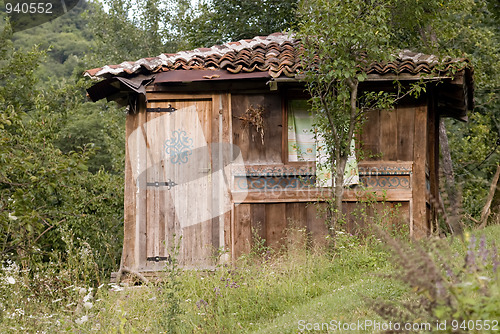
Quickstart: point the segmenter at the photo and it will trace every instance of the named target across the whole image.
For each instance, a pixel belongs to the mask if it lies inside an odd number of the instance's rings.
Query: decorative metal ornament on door
[[[193,143],[193,139],[187,135],[186,131],[182,130],[173,130],[171,138],[167,139],[164,144],[165,149],[165,153],[170,157],[170,161],[174,164],[184,164],[188,162],[188,158],[192,153]]]

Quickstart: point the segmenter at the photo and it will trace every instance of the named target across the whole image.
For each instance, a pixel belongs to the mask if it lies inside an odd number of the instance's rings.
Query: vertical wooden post
[[[143,97],[139,97],[137,112],[134,114],[128,114],[126,122],[126,132],[125,173],[124,202],[124,238],[121,265],[136,271],[140,269],[141,263],[141,255],[144,255],[142,259],[145,261],[145,255],[141,254],[141,242],[145,242],[145,231],[141,230],[141,224],[145,225],[145,216],[142,212],[145,210],[146,198],[146,192],[145,187],[140,187],[139,182],[145,181],[145,178],[135,178],[133,170],[137,168],[138,164],[146,164],[146,151],[143,146],[145,145],[142,128],[146,120],[145,102]],[[140,232],[142,232],[142,238]]]
[[[415,108],[415,127],[413,151],[413,157],[414,163],[413,167],[412,188],[412,197],[413,201],[412,205],[413,215],[413,237],[420,238],[426,236],[428,232],[426,193],[427,192],[426,177],[427,138],[428,135],[427,130],[427,105],[422,105]]]
[[[428,162],[429,170],[430,194],[433,198],[430,198],[430,221],[431,233],[439,233],[439,224],[437,220],[437,214],[439,194],[439,119],[434,92],[431,92],[429,96],[428,111]]]

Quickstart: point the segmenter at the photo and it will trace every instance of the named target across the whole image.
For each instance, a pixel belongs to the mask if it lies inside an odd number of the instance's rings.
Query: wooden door
[[[147,150],[146,191],[146,232],[145,251],[147,269],[157,270],[162,267],[177,245],[179,249],[178,260],[182,266],[208,266],[213,254],[214,242],[212,232],[211,196],[212,190],[210,148],[211,129],[212,99],[200,99],[198,100],[176,100],[148,103],[147,107],[146,122],[144,126]]]

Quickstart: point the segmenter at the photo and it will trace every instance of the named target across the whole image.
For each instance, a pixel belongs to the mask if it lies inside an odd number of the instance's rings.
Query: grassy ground
[[[33,278],[13,264],[5,264],[0,272],[0,333],[34,332],[117,333],[167,332],[194,333],[298,333],[322,324],[352,323],[366,320],[383,321],[370,307],[370,300],[379,296],[386,300],[405,300],[409,298],[409,289],[402,282],[382,276],[394,272],[392,255],[383,246],[383,242],[373,239],[368,245],[348,236],[342,236],[340,249],[334,253],[323,251],[307,251],[299,245],[292,245],[288,251],[264,261],[255,261],[255,257],[249,257],[234,267],[221,265],[215,272],[182,272],[173,267],[167,271],[168,283],[154,284],[126,288],[104,282],[91,288],[79,271],[86,269],[86,275],[92,275],[92,269],[77,261],[67,270],[45,268]],[[468,249],[459,239],[448,241],[451,251],[459,261]],[[484,234],[489,242],[500,238],[500,226],[493,226],[475,234]],[[363,330],[335,331],[354,333],[360,332],[373,333],[372,327]],[[325,325],[319,332],[327,332]]]

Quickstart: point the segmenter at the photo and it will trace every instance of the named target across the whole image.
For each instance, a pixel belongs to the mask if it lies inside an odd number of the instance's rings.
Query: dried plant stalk
[[[244,128],[250,125],[254,126],[256,130],[260,135],[262,144],[264,145],[264,134],[265,136],[264,127],[264,121],[263,116],[265,111],[263,106],[259,105],[256,107],[251,106],[245,111],[244,115],[239,117],[240,120],[242,120],[242,127]]]

